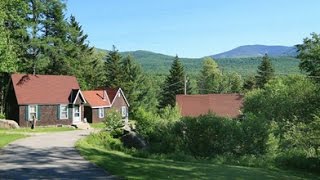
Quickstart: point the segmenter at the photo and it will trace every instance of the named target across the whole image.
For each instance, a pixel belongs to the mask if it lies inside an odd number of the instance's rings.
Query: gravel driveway
[[[10,144],[0,151],[0,179],[79,179],[112,179],[113,177],[108,173],[82,158],[74,147],[75,142],[79,139],[89,134],[91,130],[76,130],[66,132],[52,133],[34,136],[18,140]]]

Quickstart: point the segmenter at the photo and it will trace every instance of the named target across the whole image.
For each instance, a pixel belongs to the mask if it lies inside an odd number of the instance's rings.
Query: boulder
[[[18,124],[18,123],[13,120],[10,120],[0,119],[0,128],[5,129],[16,129],[20,128]]]
[[[122,141],[124,146],[128,148],[133,148],[131,147],[138,149],[143,149],[147,147],[147,145],[144,139],[135,132],[131,131],[121,137],[121,141]]]

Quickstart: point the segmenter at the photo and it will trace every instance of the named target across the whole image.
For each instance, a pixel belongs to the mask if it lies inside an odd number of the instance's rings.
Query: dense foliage
[[[181,58],[168,56],[142,51],[127,53],[120,53],[115,47],[109,52],[100,51],[90,46],[87,40],[88,36],[84,32],[74,16],[65,17],[66,5],[64,0],[2,0],[0,4],[0,101],[2,105],[11,73],[25,73],[67,75],[76,76],[83,90],[105,86],[122,88],[130,104],[130,116],[137,121],[137,132],[144,137],[149,144],[146,154],[172,154],[177,157],[188,156],[199,158],[233,157],[237,158],[248,157],[271,157],[273,163],[298,168],[308,168],[308,170],[319,171],[320,102],[319,87],[320,66],[320,39],[318,34],[313,33],[311,38],[304,39],[303,44],[297,46],[299,53],[298,57],[301,61],[300,68],[307,72],[309,76],[279,76],[291,74],[300,74],[298,58],[289,57],[226,58],[213,60],[209,58]],[[178,110],[175,106],[175,95],[184,93],[184,85],[187,81],[187,93],[223,93],[246,92],[243,110],[245,119],[233,120],[212,115],[206,115],[194,118],[187,117],[181,118]],[[109,133],[97,135],[102,147],[119,150],[124,150],[119,140],[112,138]],[[119,135],[120,117],[111,111],[107,115],[106,126],[111,133]],[[3,108],[0,104],[0,116],[3,117]],[[258,85],[262,89],[255,89]]]
[[[320,35],[315,33],[312,33],[311,36],[313,37],[309,38],[305,38],[303,41],[303,44],[297,46],[299,54],[298,56],[301,60],[300,67],[301,69],[306,71],[310,76],[320,76]]]

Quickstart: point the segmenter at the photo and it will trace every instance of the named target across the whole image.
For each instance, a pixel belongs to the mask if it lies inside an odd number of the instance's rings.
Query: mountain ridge
[[[294,46],[271,45],[262,45],[256,44],[258,45],[245,45],[237,47],[228,51],[227,51],[220,53],[197,58],[192,58],[184,57],[181,59],[202,59],[205,57],[211,57],[215,59],[228,58],[240,58],[257,57],[261,57],[266,54],[267,54],[271,57],[277,57],[281,56],[296,57],[298,53],[297,52],[297,48]],[[142,58],[153,57],[161,57],[164,61],[169,60],[171,61],[174,56],[164,54],[156,52],[145,50],[137,50],[133,51],[126,51],[120,52],[121,54],[125,56],[131,54],[135,56],[136,57]],[[108,50],[106,50],[99,48],[95,48],[99,51],[103,51],[108,52]]]
[[[268,54],[269,56],[274,57],[284,56],[295,57],[297,56],[297,48],[294,46],[271,45],[270,45],[262,45],[256,44],[258,45],[245,45],[237,47],[228,51],[209,56],[216,59],[225,58],[234,58],[255,57],[260,57],[264,55],[264,54]]]

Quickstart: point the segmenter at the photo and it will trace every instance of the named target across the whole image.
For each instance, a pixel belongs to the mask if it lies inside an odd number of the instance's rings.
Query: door
[[[81,112],[80,105],[74,105],[73,110],[73,124],[80,123],[81,121]]]

